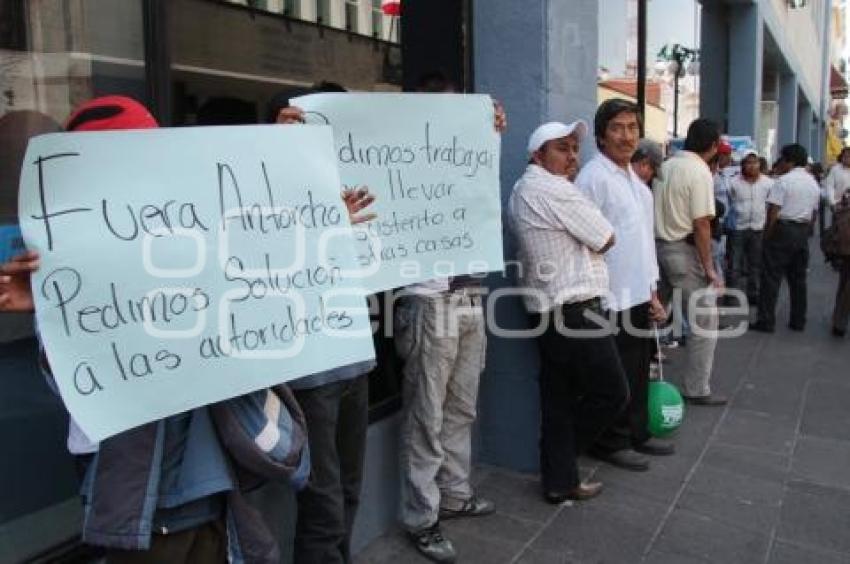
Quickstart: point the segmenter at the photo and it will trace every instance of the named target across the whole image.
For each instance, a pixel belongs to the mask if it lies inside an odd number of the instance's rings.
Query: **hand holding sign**
[[[371,205],[375,200],[375,196],[370,194],[368,188],[362,187],[360,188],[353,188],[344,190],[341,195],[344,202],[349,213],[349,217],[352,225],[368,222],[376,219],[377,214],[373,213],[369,213],[361,215],[356,215],[361,211]]]
[[[31,274],[39,268],[39,256],[37,252],[28,251],[12,258],[8,263],[0,265],[0,312],[18,312],[22,313],[34,311],[34,302],[30,282]]]

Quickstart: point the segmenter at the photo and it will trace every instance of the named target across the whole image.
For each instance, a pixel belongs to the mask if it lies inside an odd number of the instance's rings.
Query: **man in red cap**
[[[79,457],[87,473],[82,492],[85,507],[84,542],[107,548],[106,560],[109,564],[154,562],[211,564],[229,562],[270,564],[280,561],[280,555],[273,539],[256,513],[242,503],[231,504],[232,494],[240,489],[208,407],[204,406],[126,431],[97,444],[90,441],[71,419],[67,448]],[[106,96],[83,103],[67,118],[66,131],[84,131],[147,129],[159,127],[156,120],[144,106],[125,96]],[[0,312],[33,312],[34,304],[29,278],[40,265],[37,253],[27,252],[0,266]],[[373,200],[366,190],[342,195],[352,221],[356,223],[371,216],[354,216]],[[41,359],[48,372],[46,359]]]
[[[112,437],[99,444],[90,441],[71,418],[69,426],[68,447],[70,452],[78,457],[86,473],[81,494],[87,511],[82,535],[85,542],[107,548],[107,562],[126,563],[149,561],[225,563],[228,559],[228,542],[225,519],[225,494],[234,487],[223,449],[212,427],[208,410],[204,407],[148,424]],[[64,128],[70,132],[158,128],[158,123],[144,106],[130,98],[122,96],[105,96],[85,102],[73,111]],[[38,254],[29,252],[0,267],[0,311],[33,311],[34,305],[28,283],[29,275],[39,267]],[[203,489],[188,490],[185,485],[199,478],[207,480]],[[49,366],[42,354],[42,364],[51,377]],[[188,456],[190,442],[192,455]]]

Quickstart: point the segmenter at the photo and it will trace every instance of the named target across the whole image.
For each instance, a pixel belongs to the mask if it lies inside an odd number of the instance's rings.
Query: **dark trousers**
[[[617,332],[615,340],[620,359],[629,387],[629,402],[615,423],[604,432],[595,443],[594,448],[604,452],[614,452],[645,443],[650,437],[648,429],[648,395],[650,363],[654,340],[647,335],[650,328],[649,317],[649,303],[644,303],[617,314]],[[635,335],[635,330],[642,331],[644,335]]]
[[[227,536],[224,523],[221,519],[197,527],[170,534],[152,534],[151,543],[149,550],[122,550],[114,549],[108,550],[105,559],[107,564],[148,564],[157,563],[180,564],[224,564],[228,561],[227,546]]]
[[[773,233],[763,243],[763,268],[761,277],[758,307],[758,322],[769,328],[775,327],[775,310],[779,292],[783,278],[787,279],[789,287],[791,312],[789,325],[795,328],[805,327],[807,304],[807,284],[806,280],[809,257],[808,237],[810,228],[808,224],[781,221],[774,226]]]
[[[751,303],[755,304],[758,298],[760,277],[762,266],[762,248],[763,234],[762,230],[738,230],[730,234],[731,262],[732,267],[727,280],[727,286],[744,291]]]
[[[307,487],[298,494],[298,508],[294,552],[294,564],[341,564],[350,562],[350,537],[359,500],[368,424],[368,376],[364,375],[357,378],[305,390],[296,390],[295,395],[305,414],[308,430],[308,439],[311,455],[311,475]]]
[[[601,433],[614,422],[628,400],[628,384],[609,328],[601,335],[565,335],[564,327],[571,331],[600,332],[601,325],[585,317],[585,313],[601,314],[597,302],[591,306],[569,304],[546,314],[543,320],[538,317],[535,322],[546,322],[546,329],[539,339],[541,355],[540,393],[541,405],[541,438],[540,443],[541,475],[544,492],[565,493],[580,485],[576,457],[591,446]]]
[[[841,261],[839,282],[837,290],[832,322],[834,328],[840,331],[846,331],[848,326],[848,320],[850,320],[850,257],[842,257]]]

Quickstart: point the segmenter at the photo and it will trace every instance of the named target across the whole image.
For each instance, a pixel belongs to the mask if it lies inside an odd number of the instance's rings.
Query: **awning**
[[[848,98],[848,83],[846,79],[838,70],[834,65],[831,65],[830,82],[830,91],[832,99],[844,99]]]

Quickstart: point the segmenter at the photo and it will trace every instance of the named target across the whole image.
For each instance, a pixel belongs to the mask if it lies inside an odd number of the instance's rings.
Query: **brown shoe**
[[[548,492],[544,492],[544,499],[551,504],[560,504],[568,500],[575,501],[583,501],[588,500],[600,494],[604,485],[600,482],[582,482],[575,488],[568,493]]]

